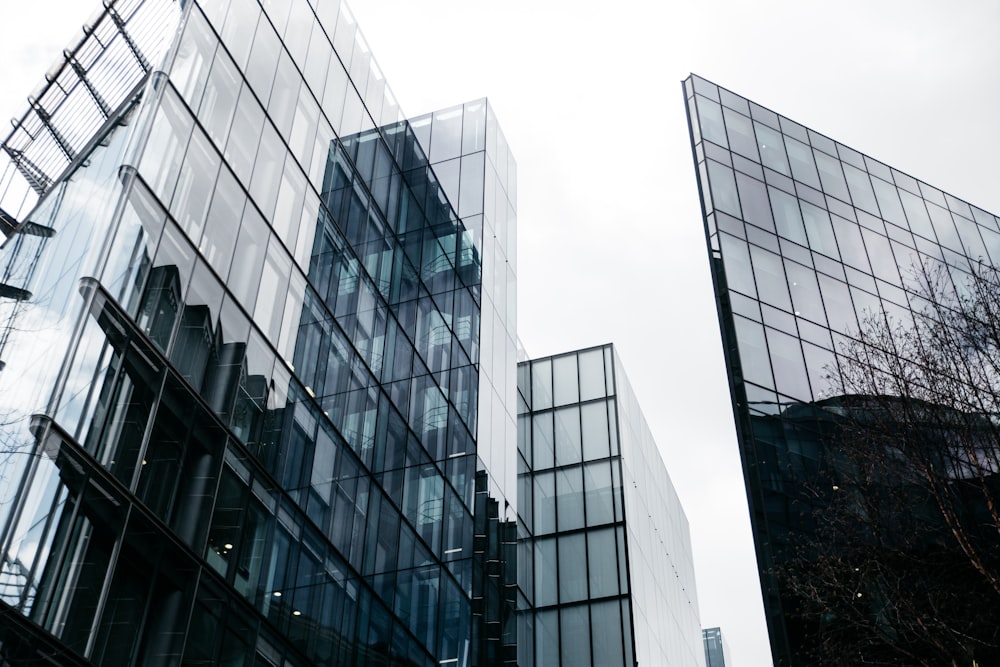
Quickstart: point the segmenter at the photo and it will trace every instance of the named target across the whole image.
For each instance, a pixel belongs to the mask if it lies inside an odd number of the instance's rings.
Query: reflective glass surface
[[[31,215],[39,226],[23,230],[2,252],[21,300],[3,337],[0,389],[19,385],[18,418],[3,427],[35,454],[8,472],[17,496],[0,510],[4,600],[41,628],[35,641],[100,664],[506,664],[516,660],[516,540],[514,163],[485,99],[441,112],[418,139],[419,122],[404,121],[348,10],[337,1],[185,3],[176,48],[96,142],[92,151]],[[436,174],[437,156],[458,163],[454,184]]]
[[[817,481],[824,453],[820,437],[826,411],[839,400],[837,378],[846,360],[845,347],[869,321],[907,330],[923,307],[919,275],[945,275],[951,289],[964,283],[981,263],[995,266],[1000,259],[998,218],[693,75],[684,86],[723,338],[732,390],[773,655],[777,665],[808,664],[799,652],[817,633],[784,614],[795,605],[770,574],[817,530],[811,518],[825,500],[807,497],[804,483]]]
[[[521,628],[519,648],[520,664],[619,666],[638,664],[703,665],[702,648],[687,520],[614,349],[610,345],[519,363],[519,455],[521,546],[534,565],[533,572],[519,581],[525,612],[520,615]]]

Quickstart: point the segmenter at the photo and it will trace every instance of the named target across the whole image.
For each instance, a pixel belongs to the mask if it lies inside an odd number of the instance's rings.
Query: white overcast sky
[[[1000,148],[1000,4],[991,0],[844,0],[835,3],[806,0],[703,0],[699,2],[552,0],[350,0],[351,7],[404,112],[415,115],[487,95],[518,161],[519,333],[530,354],[538,356],[610,341],[616,344],[691,522],[703,626],[721,626],[738,667],[758,667],[770,662],[696,188],[680,83],[692,71],[831,137],[985,209],[999,213],[998,158]],[[0,0],[0,117],[8,118],[27,106],[23,99],[97,4],[82,0]]]

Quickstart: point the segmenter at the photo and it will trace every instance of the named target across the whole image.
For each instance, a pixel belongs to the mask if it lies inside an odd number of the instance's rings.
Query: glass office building
[[[519,411],[518,445],[520,494],[519,514],[522,524],[519,561],[533,564],[518,571],[523,613],[519,644],[520,664],[542,667],[630,667],[634,665],[705,665],[688,522],[614,347],[608,345],[522,362],[518,367]]]
[[[704,645],[706,667],[726,667],[726,656],[729,652],[727,644],[719,627],[715,627],[702,630]]]
[[[0,204],[5,235],[0,311],[0,404],[4,448],[0,538],[0,664],[299,665],[318,664],[451,665],[512,664],[516,659],[515,164],[485,99],[405,122],[348,10],[337,0],[178,2],[171,0],[119,0],[96,12],[4,143]]]
[[[810,629],[795,617],[796,602],[773,574],[815,529],[814,510],[828,500],[809,493],[808,482],[815,482],[823,462],[823,433],[836,413],[838,364],[843,362],[842,354],[869,316],[907,327],[926,304],[912,280],[914,267],[935,267],[960,286],[979,263],[1000,264],[1000,224],[997,217],[703,79],[693,75],[683,83],[707,238],[773,655],[776,665],[804,665],[801,649],[810,643]]]
[[[127,665],[565,665],[702,664],[688,524],[611,346],[516,365],[516,165],[488,101],[481,99],[405,120],[347,7],[338,0],[178,2],[174,0],[108,0],[47,75],[0,151],[0,408],[0,664]]]

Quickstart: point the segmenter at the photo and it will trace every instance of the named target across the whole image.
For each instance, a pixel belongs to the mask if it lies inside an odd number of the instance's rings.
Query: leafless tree
[[[1000,271],[979,263],[965,273],[943,264],[915,266],[909,286],[913,314],[868,313],[855,337],[840,345],[837,368],[828,369],[838,397],[813,404],[813,424],[822,441],[821,472],[799,489],[810,511],[810,537],[790,550],[774,574],[795,601],[792,612],[814,641],[810,664],[957,665],[1000,665],[1000,305]]]

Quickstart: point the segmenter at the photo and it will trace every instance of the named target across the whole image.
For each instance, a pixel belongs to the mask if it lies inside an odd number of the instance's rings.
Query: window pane
[[[721,106],[700,96],[696,96],[696,101],[701,129],[703,138],[707,140],[723,146],[728,146],[723,119]]]
[[[172,88],[168,87],[164,93],[140,164],[139,171],[155,194],[163,201],[169,201],[179,172],[193,124],[193,120]]]
[[[607,413],[607,406],[605,400],[581,406],[583,457],[585,461],[608,457],[610,454],[609,427]]]
[[[786,141],[787,153],[791,164],[792,172],[794,178],[815,188],[819,188],[820,184],[813,158],[812,150],[804,144],[787,136]]]
[[[580,601],[587,598],[587,578],[586,565],[585,550],[585,537],[582,532],[577,534],[559,537],[559,602],[563,603]],[[575,630],[581,630],[584,626],[576,626]],[[578,662],[571,662],[567,664],[583,664]]]
[[[534,474],[534,527],[536,535],[551,533],[556,531],[556,501],[554,472]]]
[[[579,407],[574,406],[555,410],[555,439],[556,465],[564,465],[581,462],[582,450]]]
[[[219,147],[224,146],[227,137],[242,84],[242,78],[235,65],[221,49],[212,69],[198,113],[200,119],[209,135]]]
[[[727,128],[730,147],[734,152],[741,154],[755,161],[760,161],[757,149],[757,144],[750,118],[724,107],[723,112]]]
[[[196,130],[191,140],[174,194],[171,210],[179,225],[193,241],[199,240],[205,223],[220,164],[220,158],[206,137],[200,130]]]
[[[241,91],[225,152],[225,157],[242,183],[249,183],[258,146],[258,141],[265,123],[263,110],[260,106],[250,88],[244,85]]]
[[[741,218],[741,213],[733,171],[729,168],[712,160],[707,160],[706,164],[708,169],[712,199],[715,208]]]
[[[245,194],[230,170],[224,167],[219,174],[203,237],[199,246],[201,252],[220,276],[227,276],[233,256],[233,251],[246,199]]]
[[[606,461],[584,465],[585,499],[586,518],[588,526],[600,525],[614,522],[615,518],[612,484],[611,463]]]
[[[556,471],[557,515],[557,523],[559,532],[584,527],[584,500],[582,478],[582,467],[576,466],[570,468]]]
[[[273,214],[281,179],[286,153],[285,147],[271,123],[264,122],[263,131],[259,138],[259,147],[253,171],[253,175],[250,186],[250,192],[266,217],[270,218]]]
[[[778,235],[802,245],[807,245],[805,229],[799,207],[799,201],[794,197],[773,187],[769,187],[770,198],[773,209],[775,225]]]
[[[537,410],[552,407],[552,385],[551,364],[550,360],[531,363],[532,389],[531,396],[532,400],[532,409]]]
[[[534,459],[533,466],[535,470],[550,468],[555,465],[553,436],[553,412],[543,413],[532,417]]]
[[[556,564],[556,538],[536,540],[534,544],[535,564],[535,605],[544,606],[558,603],[558,576]]]
[[[538,612],[535,617],[535,664],[539,667],[560,667],[558,609]],[[540,604],[536,598],[536,604]]]
[[[625,565],[617,563],[617,553],[614,528],[599,529],[587,532],[587,554],[589,565],[590,598],[596,598],[618,594],[618,567]]]
[[[764,125],[754,122],[762,164],[767,167],[787,176],[791,175],[782,139],[780,133]]]
[[[603,354],[601,349],[586,351],[579,354],[580,391],[580,400],[584,401],[605,396],[605,384]]]
[[[579,401],[576,354],[556,358],[553,360],[554,390],[554,405],[558,406]]]
[[[829,194],[843,201],[850,201],[847,188],[841,168],[839,160],[819,151],[814,151],[824,191]]]
[[[251,205],[246,205],[233,262],[227,283],[232,292],[248,311],[253,312],[254,305],[259,284],[269,234],[266,224],[258,211]]]

